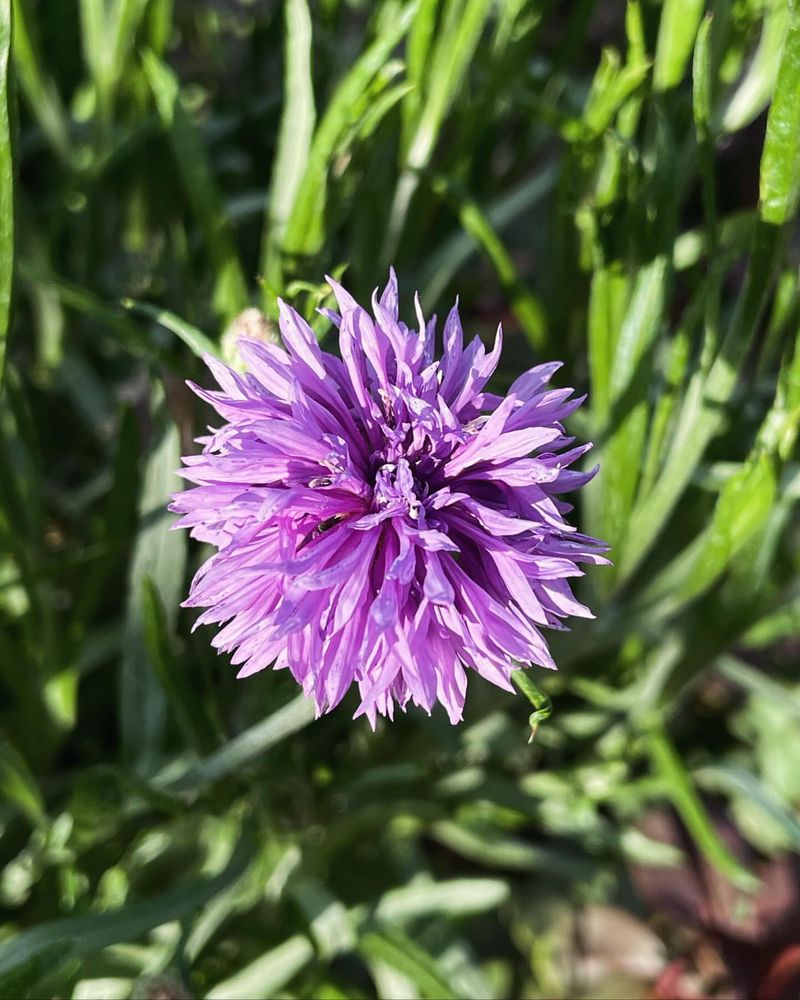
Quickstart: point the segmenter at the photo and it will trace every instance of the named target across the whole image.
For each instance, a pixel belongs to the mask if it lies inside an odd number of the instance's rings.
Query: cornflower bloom
[[[321,310],[338,330],[340,358],[322,350],[311,328],[292,308],[280,303],[280,329],[285,349],[259,340],[237,342],[248,371],[243,375],[210,356],[205,359],[221,391],[192,387],[227,423],[202,439],[203,453],[185,457],[182,474],[197,486],[174,495],[170,509],[183,515],[178,524],[217,549],[195,576],[186,605],[205,608],[196,624],[223,624],[212,641],[219,651],[230,652],[242,678],[269,667],[288,668],[321,715],[335,707],[354,683],[362,699],[355,715],[393,717],[394,705],[405,708],[409,701],[429,712],[440,701],[454,724],[462,719],[469,670],[509,691],[511,675],[521,664],[555,668],[541,628],[561,628],[566,616],[593,616],[571,593],[569,578],[582,575],[578,563],[604,563],[603,544],[578,532],[564,520],[571,508],[560,496],[585,484],[594,474],[569,468],[590,448],[565,435],[563,420],[583,401],[569,390],[547,388],[559,362],[537,365],[516,378],[504,398],[485,389],[501,355],[502,330],[489,353],[477,336],[465,347],[457,303],[444,322],[442,358],[435,359],[435,317],[427,323],[416,298],[417,330],[398,319],[398,289],[394,271],[382,295],[372,295],[372,316],[330,278],[339,311]]]

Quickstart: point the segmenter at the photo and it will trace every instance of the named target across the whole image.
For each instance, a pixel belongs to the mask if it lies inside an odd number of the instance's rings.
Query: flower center
[[[406,512],[415,518],[419,516],[421,505],[414,476],[408,461],[403,457],[394,462],[383,463],[377,470],[373,495],[374,505],[377,510],[391,511],[398,514]]]

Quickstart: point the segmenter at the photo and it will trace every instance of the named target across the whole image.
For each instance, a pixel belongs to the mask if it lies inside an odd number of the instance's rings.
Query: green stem
[[[550,697],[539,689],[530,678],[529,673],[526,669],[520,668],[512,672],[511,679],[518,689],[529,701],[534,708],[528,719],[531,731],[528,743],[533,742],[538,729],[539,724],[549,718],[552,713],[552,703]]]

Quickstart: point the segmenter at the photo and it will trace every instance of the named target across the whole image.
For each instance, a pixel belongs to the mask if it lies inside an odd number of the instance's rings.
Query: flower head
[[[454,723],[461,720],[469,670],[510,691],[510,672],[521,665],[555,666],[540,628],[559,628],[567,615],[592,616],[571,593],[568,578],[580,575],[579,562],[603,563],[602,544],[575,531],[563,518],[571,508],[559,496],[584,484],[594,474],[569,470],[591,445],[573,446],[561,423],[581,402],[569,389],[546,388],[559,363],[542,364],[520,375],[503,398],[485,390],[501,354],[501,330],[489,353],[477,337],[465,347],[457,305],[444,324],[442,358],[434,359],[435,318],[426,324],[417,300],[417,331],[399,321],[395,272],[381,296],[373,295],[372,316],[329,278],[340,312],[324,311],[338,329],[340,357],[322,351],[311,328],[292,308],[280,304],[280,328],[285,349],[264,341],[238,341],[248,372],[241,375],[213,358],[205,359],[222,391],[191,387],[227,421],[201,440],[203,453],[186,457],[183,475],[197,486],[173,496],[172,509],[184,515],[178,524],[218,549],[196,574],[186,605],[206,608],[197,622],[224,624],[212,642],[221,651],[232,651],[241,678],[272,665],[289,670],[322,714],[337,705],[354,682],[362,695],[358,711],[371,721],[411,702],[429,711],[439,700]]]

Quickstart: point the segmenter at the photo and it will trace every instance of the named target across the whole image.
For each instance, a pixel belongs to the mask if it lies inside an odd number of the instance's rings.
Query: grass
[[[800,848],[800,687],[795,669],[800,618],[797,499],[800,362],[797,214],[800,184],[800,11],[795,0],[527,3],[516,0],[285,0],[104,0],[44,3],[0,1],[0,343],[5,344],[0,436],[0,993],[36,997],[192,995],[214,997],[563,997],[650,986],[593,981],[567,927],[593,909],[648,923],[661,901],[640,888],[653,870],[685,880],[698,864],[733,887],[739,906],[757,905],[765,867]],[[394,261],[409,312],[411,288],[442,316],[457,292],[471,329],[487,334],[502,319],[509,338],[499,387],[538,360],[563,359],[563,381],[590,393],[574,433],[593,440],[602,470],[578,505],[580,526],[612,543],[614,566],[583,581],[597,618],[553,639],[559,674],[541,680],[554,708],[529,747],[525,701],[473,682],[464,726],[412,712],[373,734],[347,707],[316,723],[284,675],[265,672],[240,683],[178,605],[202,553],[170,528],[164,502],[178,484],[173,472],[205,420],[182,381],[202,378],[201,352],[231,356],[230,323],[255,304],[272,324],[282,294],[329,336],[314,308],[325,300],[324,273],[342,274],[360,296],[381,282]],[[687,950],[674,923],[661,924],[662,964]],[[681,820],[679,847],[650,832],[653,816]]]

